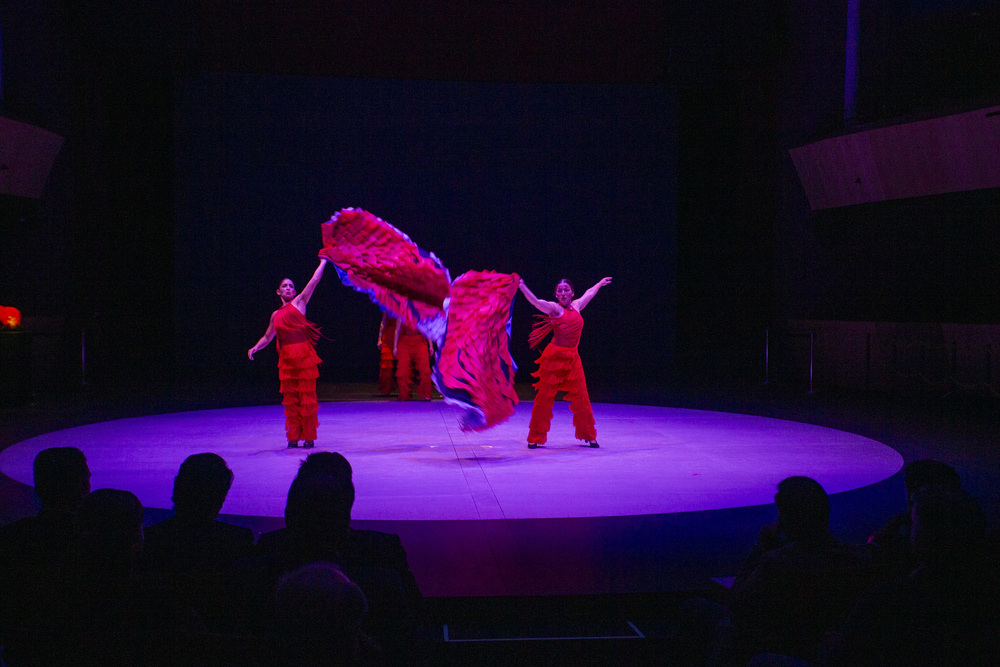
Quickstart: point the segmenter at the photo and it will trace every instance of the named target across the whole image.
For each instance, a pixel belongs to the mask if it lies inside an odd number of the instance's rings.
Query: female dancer
[[[403,321],[399,321],[396,328],[393,351],[397,360],[396,373],[396,379],[399,392],[398,398],[401,402],[410,400],[413,383],[413,374],[415,369],[418,379],[417,394],[419,398],[425,401],[430,401],[433,389],[430,368],[430,345],[427,339],[413,326]]]
[[[252,361],[254,353],[265,347],[277,336],[279,378],[286,420],[286,432],[289,449],[298,447],[298,440],[303,439],[305,448],[313,448],[318,424],[318,404],[316,396],[316,380],[318,376],[318,365],[321,361],[315,351],[315,344],[320,335],[319,328],[305,317],[307,304],[322,277],[327,260],[320,259],[319,265],[301,293],[297,295],[293,281],[287,278],[282,281],[276,292],[284,304],[272,314],[266,332],[248,352],[248,356]]]
[[[570,401],[576,438],[584,441],[582,446],[597,447],[595,425],[582,365],[577,348],[583,328],[583,319],[580,313],[602,287],[611,283],[612,277],[604,277],[574,301],[574,291],[570,281],[563,279],[557,285],[555,291],[556,302],[539,300],[521,280],[518,286],[528,301],[546,316],[537,322],[529,338],[530,347],[536,347],[550,331],[554,332],[553,338],[538,360],[539,368],[533,375],[539,379],[534,385],[536,394],[529,427],[528,447],[532,449],[546,442],[551,421],[553,404],[557,391],[567,391],[566,399]]]
[[[377,346],[380,356],[378,383],[378,388],[380,396],[388,396],[396,385],[395,374],[396,355],[394,343],[396,339],[396,332],[399,320],[383,312],[377,340]]]

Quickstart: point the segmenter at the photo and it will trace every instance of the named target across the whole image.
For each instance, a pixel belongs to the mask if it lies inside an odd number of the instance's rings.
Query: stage
[[[176,468],[188,455],[210,451],[220,454],[234,471],[235,481],[223,510],[226,520],[263,531],[281,526],[286,493],[301,460],[313,451],[339,451],[352,463],[357,494],[353,515],[355,526],[400,533],[422,592],[429,597],[578,595],[653,593],[706,588],[714,578],[732,575],[733,553],[712,546],[715,542],[749,547],[760,525],[773,518],[772,500],[777,481],[794,474],[815,477],[834,498],[887,493],[882,482],[899,472],[904,458],[893,448],[869,437],[816,424],[721,411],[612,403],[594,403],[600,449],[581,447],[573,437],[568,403],[557,403],[548,444],[530,451],[524,440],[532,403],[524,400],[511,420],[484,433],[461,432],[455,411],[441,400],[405,402],[381,399],[321,402],[319,439],[314,450],[285,447],[282,407],[276,404],[150,414],[59,429],[19,441],[0,452],[0,473],[30,486],[32,459],[42,448],[73,445],[85,451],[93,473],[92,488],[126,488],[139,496],[151,520],[166,517]]]

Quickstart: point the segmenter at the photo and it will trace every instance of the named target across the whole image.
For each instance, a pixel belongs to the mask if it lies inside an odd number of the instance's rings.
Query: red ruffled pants
[[[310,342],[306,341],[282,345],[279,351],[279,378],[286,420],[286,435],[289,442],[301,440],[315,440],[317,436],[318,418],[318,403],[316,393],[316,381],[319,375],[317,366],[321,361]]]
[[[395,358],[392,352],[391,346],[383,344],[381,348],[378,386],[380,395],[386,396],[390,394],[395,386]]]
[[[414,366],[418,377],[417,395],[422,399],[427,400],[431,398],[433,387],[430,375],[429,353],[427,340],[420,334],[402,334],[399,339],[397,345],[396,376],[400,400],[409,400],[412,390]]]
[[[538,360],[539,369],[531,375],[539,379],[535,383],[536,395],[532,411],[527,442],[533,444],[545,444],[551,423],[552,413],[555,398],[558,391],[566,391],[565,400],[570,401],[570,409],[573,414],[573,423],[575,430],[575,437],[580,440],[596,441],[596,429],[582,365],[577,349],[560,346],[550,343],[545,349]]]

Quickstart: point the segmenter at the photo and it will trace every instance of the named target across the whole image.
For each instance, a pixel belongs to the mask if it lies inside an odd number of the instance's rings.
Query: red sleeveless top
[[[553,334],[552,343],[558,346],[574,348],[578,346],[581,336],[584,322],[581,314],[573,308],[566,308],[561,316],[556,317],[550,316],[536,316],[537,320],[529,337],[529,345],[533,348],[537,347],[543,338],[552,330]]]
[[[275,312],[274,322],[279,352],[281,346],[295,343],[308,342],[313,345],[317,342],[320,336],[319,327],[310,321],[292,304],[288,303],[284,305]]]

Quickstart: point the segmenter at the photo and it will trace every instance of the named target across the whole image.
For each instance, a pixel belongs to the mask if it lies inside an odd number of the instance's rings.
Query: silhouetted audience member
[[[217,520],[233,481],[233,474],[222,457],[212,453],[190,455],[180,466],[173,489],[174,516],[146,528],[142,564],[147,577],[160,577],[163,585],[168,586],[178,600],[195,608],[210,627],[219,614],[221,575],[238,560],[252,554],[255,537],[250,529],[233,525]]]
[[[418,654],[417,621],[421,596],[398,535],[372,531],[353,530],[350,524],[355,492],[350,464],[339,453],[322,452],[309,455],[290,487],[285,510],[286,528],[260,536],[258,543],[259,555],[236,564],[231,589],[235,595],[233,609],[237,614],[235,629],[241,632],[261,633],[273,625],[275,615],[273,593],[276,582],[281,575],[313,562],[332,562],[363,591],[368,601],[369,611],[364,622],[364,630],[383,650],[383,658],[387,663],[413,662]]]
[[[352,484],[350,491],[353,494],[353,468],[344,456],[336,452],[317,452],[310,455],[301,462],[297,477],[307,476],[316,473],[323,473],[341,477]],[[353,495],[350,502],[353,503]]]
[[[32,630],[30,648],[23,664],[54,665],[148,665],[169,654],[176,629],[190,626],[194,619],[182,610],[174,609],[160,591],[144,587],[136,575],[136,566],[143,542],[142,520],[143,508],[137,497],[126,490],[101,489],[90,493],[82,502],[78,513],[80,537],[69,561],[56,582],[58,592]]]
[[[398,573],[412,605],[419,606],[422,595],[410,568],[404,547],[398,535],[376,531],[354,529],[350,526],[351,512],[355,498],[352,467],[345,457],[336,452],[316,452],[303,461],[290,489],[285,510],[286,527],[261,535],[257,547],[259,553],[266,554],[297,552],[301,558],[327,556],[331,547],[336,550],[335,558],[330,559],[344,567],[357,566],[385,567]],[[308,494],[318,494],[324,497],[319,507],[324,508],[324,512],[315,511],[309,501],[301,498]],[[317,475],[328,476],[328,482],[308,487],[301,480]]]
[[[772,653],[807,660],[815,658],[821,640],[826,632],[837,628],[869,581],[870,562],[863,547],[839,542],[829,534],[830,506],[828,496],[820,484],[811,478],[798,476],[788,478],[779,483],[775,503],[778,513],[778,522],[763,526],[750,556],[740,569],[730,593],[736,633],[734,656],[742,664],[756,653]]]
[[[294,665],[309,667],[376,664],[379,653],[377,646],[362,632],[362,622],[368,610],[367,601],[361,589],[344,575],[334,563],[320,561],[308,564],[281,577],[276,587],[276,617],[272,638],[273,661],[275,665]]]
[[[985,559],[985,519],[978,503],[966,492],[940,486],[926,486],[912,498],[911,541],[915,563],[911,571],[895,580],[877,587],[858,604],[839,632],[834,635],[823,663],[834,665],[905,665],[912,666],[1000,665],[1000,654],[997,643],[998,617],[996,581],[989,576]]]
[[[222,571],[240,558],[249,555],[253,548],[254,536],[250,529],[230,524],[217,520],[233,481],[233,474],[222,457],[212,453],[190,455],[182,464],[174,481],[172,500],[174,504],[174,517],[145,528],[144,566],[153,569],[190,574]]]
[[[18,632],[33,625],[55,591],[54,582],[58,580],[69,553],[75,548],[78,537],[77,510],[82,500],[90,491],[91,474],[84,453],[75,447],[60,447],[41,450],[32,463],[35,491],[41,504],[41,510],[37,516],[24,518],[0,527],[0,646],[5,646],[5,657],[8,662],[17,661]]]
[[[881,579],[894,578],[908,572],[914,565],[910,542],[911,511],[914,497],[922,489],[929,487],[939,487],[954,490],[961,490],[961,480],[954,468],[940,461],[929,459],[912,461],[904,468],[904,486],[906,494],[906,509],[892,517],[868,539],[875,564]]]

